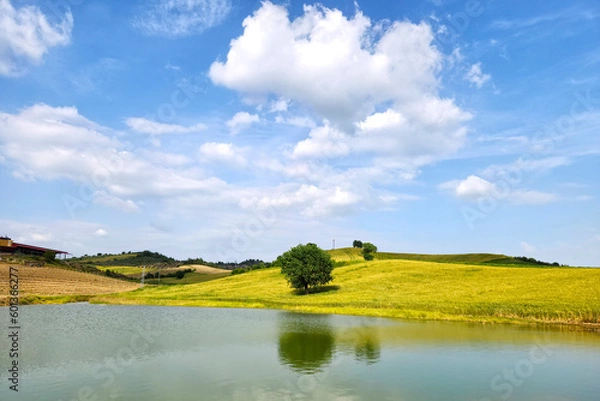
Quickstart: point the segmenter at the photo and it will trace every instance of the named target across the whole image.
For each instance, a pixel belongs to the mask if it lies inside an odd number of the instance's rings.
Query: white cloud
[[[381,156],[411,160],[417,165],[427,163],[437,157],[452,153],[462,147],[467,131],[460,124],[471,116],[461,111],[449,101],[435,98],[427,98],[404,109],[403,113],[392,109],[379,113],[374,113],[356,124],[357,130],[354,136],[327,125],[311,130],[309,137],[296,145],[293,152],[293,157],[337,157],[352,154],[372,153]]]
[[[272,102],[269,112],[284,112],[288,110],[289,104],[289,100],[288,100],[281,98],[277,100]]]
[[[43,104],[37,104],[14,114],[0,113],[0,152],[6,160],[5,164],[19,178],[33,180],[51,180],[65,178],[86,186],[86,191],[93,193],[90,201],[128,211],[137,211],[136,198],[149,197],[163,198],[196,193],[210,193],[224,189],[227,185],[217,178],[205,176],[200,170],[154,162],[151,157],[145,159],[143,151],[138,154],[126,151],[124,145],[112,137],[114,133],[107,128],[97,125],[79,114],[75,107],[56,108]]]
[[[501,186],[475,175],[471,175],[464,180],[456,180],[446,182],[440,185],[440,189],[447,191],[457,198],[468,201],[475,202],[485,199],[489,199],[500,200],[505,199],[510,203],[522,205],[537,205],[551,203],[560,199],[555,194],[530,190],[513,189],[509,186]]]
[[[133,21],[133,25],[143,33],[150,36],[162,36],[170,38],[175,38],[184,37],[200,33],[223,22],[229,14],[231,10],[231,0],[153,0],[146,3],[142,12]]]
[[[142,156],[147,160],[152,161],[153,164],[176,167],[179,166],[184,166],[191,163],[192,161],[190,157],[180,154],[155,151],[142,150],[138,153]]]
[[[345,155],[349,153],[350,149],[349,142],[352,140],[348,136],[336,129],[329,126],[325,126],[312,129],[309,138],[297,143],[293,151],[294,158],[310,157],[333,157]]]
[[[106,230],[102,229],[99,229],[95,231],[94,234],[96,237],[104,237],[108,235],[108,232]]]
[[[135,202],[130,199],[122,199],[116,196],[111,195],[101,190],[97,190],[93,196],[93,203],[101,205],[111,208],[131,213],[139,211],[139,207]]]
[[[481,197],[488,196],[496,188],[493,184],[477,176],[471,175],[466,180],[459,182],[455,189],[456,196],[460,198],[467,199],[477,199]]]
[[[404,107],[402,111],[389,109],[385,112],[372,114],[358,124],[359,129],[354,147],[356,152],[365,151],[373,151],[379,154],[401,156],[409,159],[432,158],[453,153],[463,145],[468,130],[461,124],[471,118],[470,114],[462,111],[449,100],[432,97],[424,97]]]
[[[485,83],[491,79],[491,75],[482,73],[481,66],[481,62],[473,64],[468,72],[465,76],[465,79],[474,84],[480,89]]]
[[[246,162],[240,150],[235,147],[230,143],[222,143],[211,142],[203,144],[200,148],[200,153],[204,161],[232,163],[238,165],[244,165]]]
[[[439,75],[445,58],[434,45],[434,33],[427,23],[414,24],[408,21],[373,23],[359,11],[352,17],[345,17],[341,11],[317,5],[304,7],[304,14],[290,21],[286,8],[266,1],[255,13],[244,20],[242,35],[232,41],[226,60],[213,62],[208,74],[213,82],[240,92],[243,96],[271,109],[283,99],[315,115],[317,121],[301,116],[291,118],[276,116],[276,123],[294,124],[312,128],[307,138],[298,141],[292,151],[283,153],[295,160],[345,158],[361,165],[362,171],[370,179],[413,176],[419,166],[432,162],[454,152],[463,145],[468,131],[464,124],[473,116],[458,107],[453,100],[439,97]],[[329,167],[324,164],[319,167],[324,171]],[[336,175],[346,174],[337,170]],[[275,108],[284,108],[283,103]],[[357,174],[358,169],[349,173]]]
[[[299,127],[312,128],[316,127],[316,123],[311,118],[307,117],[302,117],[298,116],[285,118],[279,115],[275,117],[275,122],[279,124],[286,124]]]
[[[205,124],[198,124],[190,126],[185,126],[174,124],[169,124],[161,123],[143,118],[132,118],[134,117],[125,119],[126,125],[134,131],[146,134],[152,135],[175,134],[198,132],[206,129]]]
[[[260,120],[259,116],[255,114],[250,114],[247,112],[238,112],[229,120],[226,123],[232,134],[235,135],[241,131],[248,128],[254,123],[258,123]]]
[[[456,47],[448,57],[448,61],[451,66],[461,63],[464,59],[464,57],[461,52],[459,47]]]
[[[520,244],[522,250],[529,254],[532,254],[537,252],[537,248],[534,246],[524,241],[523,240]]]
[[[290,22],[286,8],[265,1],[255,13],[243,20],[244,31],[241,36],[233,40],[225,62],[216,61],[210,68],[209,75],[213,82],[252,96],[262,96],[271,94],[305,104],[332,123],[350,127],[373,112],[376,105],[391,101],[407,104],[426,93],[435,93],[438,83],[435,75],[441,67],[443,57],[432,44],[434,36],[427,23],[394,22],[387,30],[375,25],[359,11],[353,18],[347,18],[339,11],[316,5],[304,7],[304,15]]]
[[[483,197],[489,196],[495,189],[494,184],[482,178],[475,175],[471,175],[464,180],[455,180],[446,182],[440,185],[441,189],[450,191],[455,197],[466,200],[475,201]]]
[[[249,196],[242,199],[241,204],[242,207],[260,210],[267,208],[274,208],[280,210],[291,208],[300,208],[303,215],[310,217],[319,217],[343,214],[348,212],[361,200],[359,196],[351,191],[338,185],[327,187],[320,187],[313,185],[304,184],[300,185],[282,185],[273,192],[268,194]]]
[[[30,64],[40,64],[45,54],[53,47],[67,45],[70,41],[73,24],[73,18],[71,13],[67,12],[58,24],[51,24],[44,13],[36,6],[25,6],[18,8],[13,7],[10,0],[0,0],[0,75],[9,76],[17,76],[23,74]]]

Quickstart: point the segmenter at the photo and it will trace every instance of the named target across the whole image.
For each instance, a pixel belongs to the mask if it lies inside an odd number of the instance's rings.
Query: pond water
[[[502,325],[483,325],[437,322],[410,322],[385,319],[329,315],[311,315],[269,310],[196,308],[70,304],[24,306],[20,308],[20,381],[18,394],[8,389],[7,370],[10,366],[8,330],[8,307],[1,308],[0,400],[54,401],[95,400],[185,401],[190,400],[345,400],[459,400],[596,401],[600,399],[600,336],[592,333]]]

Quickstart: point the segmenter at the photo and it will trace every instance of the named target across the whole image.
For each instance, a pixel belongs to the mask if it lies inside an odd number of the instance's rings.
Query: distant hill
[[[70,259],[81,263],[88,263],[101,266],[136,266],[161,264],[174,265],[178,264],[178,261],[173,258],[164,255],[157,252],[153,252],[146,250],[141,252],[114,254],[101,254],[94,256],[85,255],[82,257]]]
[[[190,258],[186,260],[177,260],[157,252],[146,251],[140,252],[130,252],[118,254],[111,254],[85,255],[81,257],[73,258],[69,259],[70,261],[98,266],[131,266],[140,267],[145,266],[172,267],[176,267],[180,265],[204,265],[223,270],[231,270],[243,268],[249,269],[257,265],[265,265],[264,261],[257,259],[248,259],[241,262],[210,262],[200,258]]]
[[[514,257],[501,254],[483,253],[453,254],[424,254],[402,253],[377,252],[375,256],[375,260],[407,260],[422,261],[442,263],[453,263],[476,264],[494,265],[505,266],[510,265],[531,266],[561,266],[557,263],[549,263],[536,260],[532,258],[520,257]],[[360,248],[341,248],[328,251],[334,260],[341,262],[354,261],[364,261]]]

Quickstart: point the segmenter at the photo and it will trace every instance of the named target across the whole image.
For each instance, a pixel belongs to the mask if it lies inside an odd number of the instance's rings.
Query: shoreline
[[[80,302],[86,302],[90,304],[144,306],[224,308],[257,309],[265,309],[287,311],[301,313],[343,315],[398,319],[408,321],[433,321],[478,324],[482,325],[503,324],[573,330],[600,333],[600,323],[581,322],[556,319],[541,319],[533,317],[480,315],[454,315],[440,312],[385,308],[347,308],[306,305],[291,305],[284,303],[265,300],[261,302],[241,302],[206,300],[196,300],[196,302],[170,300],[166,302],[162,299],[150,302],[132,299],[116,298],[115,295],[124,293],[114,293],[116,294],[41,296],[43,295],[28,295],[20,299],[20,305],[56,305]],[[0,307],[8,307],[8,298],[0,298]]]

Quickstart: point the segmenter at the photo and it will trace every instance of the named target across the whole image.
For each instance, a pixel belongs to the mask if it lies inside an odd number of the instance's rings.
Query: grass
[[[308,312],[346,314],[421,319],[482,322],[551,323],[600,326],[600,269],[535,267],[501,267],[482,264],[440,263],[429,261],[381,258],[370,263],[351,258],[352,253],[339,249],[334,257],[353,262],[334,270],[334,282],[317,293],[303,296],[290,289],[277,268],[251,271],[245,274],[197,284],[146,288],[125,293],[96,296],[92,301],[121,304],[272,308]],[[488,257],[477,254],[477,262]]]
[[[130,276],[141,276],[143,270],[142,267],[132,266],[103,266],[97,265],[96,268],[103,271],[110,270],[117,273]],[[146,273],[154,273],[154,269],[146,269]]]
[[[210,281],[225,277],[231,274],[231,271],[209,267],[202,265],[183,265],[178,268],[160,269],[161,275],[171,274],[181,270],[191,269],[195,272],[186,273],[182,280],[175,277],[161,277],[160,280],[146,278],[144,283],[149,284],[171,285],[182,284],[190,284]],[[143,271],[142,267],[130,266],[95,266],[100,270],[104,271],[108,270],[135,278],[140,279]],[[160,270],[155,268],[145,268],[145,274],[155,274]]]
[[[403,253],[377,252],[375,255],[375,260],[409,260],[424,261],[442,263],[455,263],[478,264],[505,266],[512,266],[516,265],[527,266],[540,266],[538,265],[526,262],[513,257],[500,254],[480,253],[458,254],[425,254]],[[328,251],[335,260],[343,262],[353,262],[364,261],[360,248],[341,248]]]
[[[113,254],[98,256],[89,256],[77,258],[72,259],[82,262],[91,263],[100,263],[113,261],[114,259],[121,260],[128,259],[134,257],[138,255],[138,253],[133,253],[127,254]]]
[[[218,274],[210,274],[193,272],[191,273],[187,273],[182,279],[178,279],[175,277],[161,277],[160,282],[156,279],[146,279],[145,283],[151,284],[170,285],[175,285],[192,284],[216,280],[230,275],[229,272]]]

